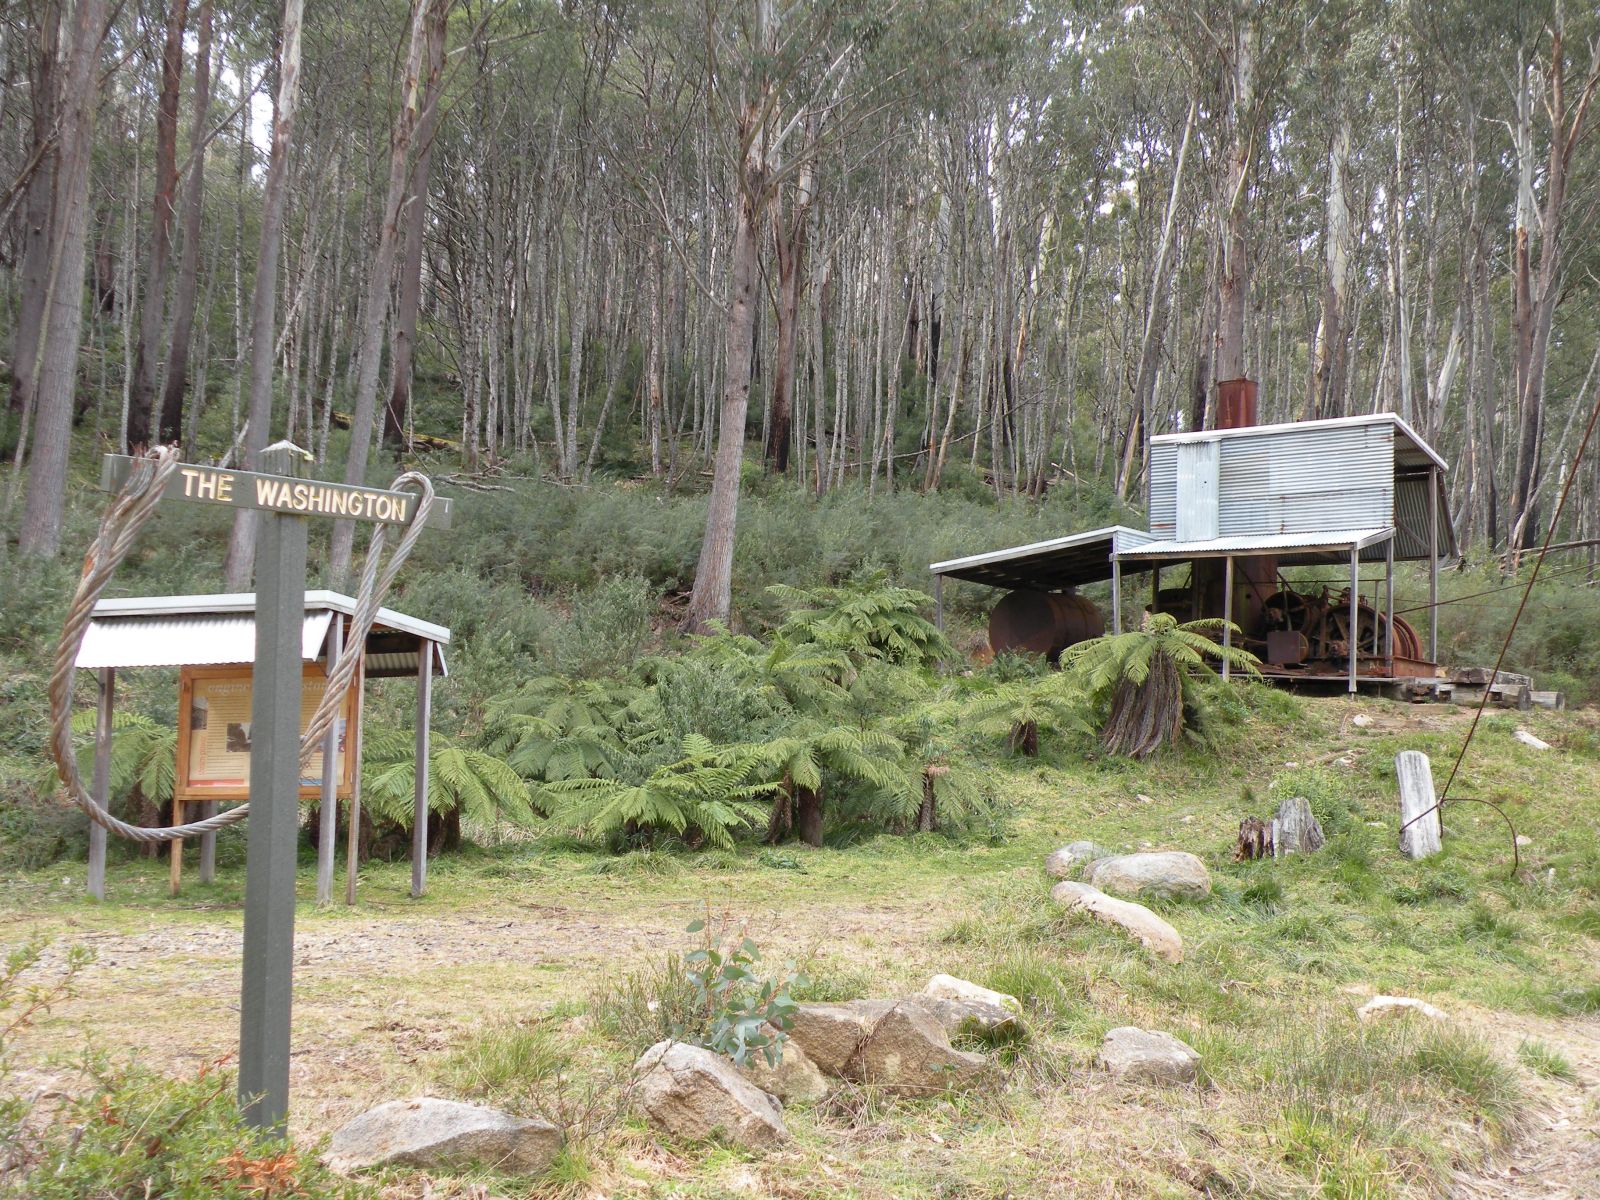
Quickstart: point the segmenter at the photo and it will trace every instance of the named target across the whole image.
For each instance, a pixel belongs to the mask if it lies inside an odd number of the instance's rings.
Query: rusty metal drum
[[[1019,652],[1042,654],[1053,660],[1068,646],[1103,635],[1105,629],[1103,617],[1092,603],[1076,592],[1054,593],[1020,590],[1008,593],[991,610],[989,621],[989,642],[994,653]]]

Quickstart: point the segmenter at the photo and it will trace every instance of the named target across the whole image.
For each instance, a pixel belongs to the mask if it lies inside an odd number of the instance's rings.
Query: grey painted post
[[[415,748],[416,757],[413,826],[411,896],[419,899],[425,892],[428,849],[427,818],[428,814],[429,738],[431,718],[431,693],[433,646],[431,642],[419,638]]]
[[[101,668],[98,672],[98,697],[92,784],[94,800],[103,808],[108,805],[115,672],[113,668]],[[91,821],[89,828],[89,849],[87,873],[87,891],[96,900],[104,900],[107,844],[107,832],[100,824]]]
[[[337,752],[342,715],[330,727],[324,743],[319,817],[317,875],[317,904],[323,905],[331,902],[338,814],[338,769]],[[326,666],[327,674],[331,676],[342,652],[344,615],[335,611],[330,626]]]
[[[1231,628],[1233,613],[1234,561],[1231,555],[1224,558],[1225,567],[1224,594],[1224,611],[1223,616],[1224,624],[1222,644],[1225,650],[1231,648]],[[1230,677],[1230,663],[1225,655],[1222,664],[1222,677],[1226,682]]]
[[[264,511],[259,515],[256,560],[256,650],[252,686],[250,783],[251,817],[248,830],[238,1097],[244,1120],[257,1128],[280,1129],[287,1116],[299,790],[299,735],[302,687],[301,650],[307,559],[307,523],[304,517]],[[282,475],[295,474],[294,447],[274,446],[262,454],[265,470]]]
[[[944,616],[943,583],[944,578],[942,574],[936,574],[934,587],[935,591],[936,617],[936,626],[942,633],[944,630]]]
[[[1438,664],[1438,468],[1430,465],[1429,472],[1429,661]]]
[[[1357,692],[1358,615],[1359,593],[1359,548],[1352,546],[1350,564],[1350,589],[1348,643],[1349,652],[1348,661],[1348,692],[1353,695]]]
[[[205,884],[213,882],[215,877],[216,844],[217,836],[215,832],[203,834],[200,840],[199,865],[198,878],[200,883]],[[197,808],[199,819],[205,819],[215,815],[218,810],[218,803],[214,800],[202,802]]]
[[[1152,563],[1151,574],[1152,578],[1150,610],[1152,614],[1159,610],[1159,599],[1161,568],[1159,562]]]
[[[1111,596],[1113,635],[1122,633],[1121,594],[1121,568],[1120,561],[1114,554],[1112,560]]]
[[[352,786],[348,817],[345,904],[352,907],[356,902],[361,804],[365,677],[364,660],[365,648],[351,646],[351,652],[362,656],[356,675],[356,716],[354,738],[347,741],[347,752],[353,754],[352,771]]]

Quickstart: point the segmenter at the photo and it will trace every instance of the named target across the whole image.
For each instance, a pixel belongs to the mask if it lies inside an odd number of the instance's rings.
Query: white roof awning
[[[1111,578],[1111,559],[1116,553],[1150,541],[1149,533],[1128,527],[1115,525],[1071,535],[931,564],[931,574],[968,580],[996,587],[1053,590]]]
[[[1322,561],[1326,555],[1368,550],[1392,539],[1395,532],[1393,528],[1378,528],[1302,533],[1235,535],[1195,541],[1156,541],[1119,551],[1116,556],[1119,560],[1142,562],[1191,559],[1253,554],[1276,554],[1287,561],[1304,557],[1307,562]]]
[[[78,668],[170,667],[253,663],[255,659],[255,595],[251,593],[111,599],[96,603],[75,663]],[[447,673],[442,648],[450,639],[450,629],[381,607],[366,644],[368,677],[415,675],[423,648],[427,646],[441,675]],[[355,599],[330,591],[308,591],[301,640],[301,660],[311,662],[324,657],[334,615],[353,616]]]

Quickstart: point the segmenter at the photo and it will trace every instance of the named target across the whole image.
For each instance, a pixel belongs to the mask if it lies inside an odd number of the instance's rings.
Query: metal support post
[[[415,749],[416,759],[412,851],[412,877],[411,896],[419,899],[425,893],[428,850],[429,737],[430,733],[433,643],[419,639]]]
[[[329,728],[324,742],[319,817],[317,873],[317,904],[324,905],[331,902],[338,814],[338,789],[339,773],[338,747],[341,734],[347,734],[342,703],[339,716]],[[342,652],[344,616],[336,611],[330,625],[325,671],[330,680]]]
[[[98,697],[92,782],[93,798],[103,808],[108,806],[115,675],[114,668],[101,668],[98,672]],[[87,891],[94,900],[104,900],[107,845],[107,830],[96,822],[89,822],[89,849],[87,873]]]
[[[1121,569],[1120,560],[1113,555],[1112,562],[1111,591],[1112,625],[1114,635],[1119,635],[1122,631],[1121,596]]]
[[[1438,478],[1438,467],[1430,465],[1429,476],[1429,661],[1438,664],[1438,506],[1439,491]]]
[[[1234,561],[1232,556],[1224,556],[1224,594],[1223,631],[1222,644],[1225,651],[1231,648],[1232,643],[1231,639],[1233,612],[1234,574]],[[1222,677],[1225,682],[1231,677],[1230,664],[1225,654],[1222,664]]]
[[[202,835],[200,842],[199,867],[198,876],[200,883],[205,884],[213,882],[215,878],[216,846],[217,834],[213,831]],[[207,819],[216,814],[219,806],[215,800],[202,802],[197,810],[200,819]]]
[[[245,1121],[260,1129],[282,1129],[287,1117],[299,790],[299,736],[301,705],[301,649],[307,561],[307,522],[302,516],[260,512],[256,561],[256,651],[252,685],[250,788],[251,810],[248,833],[238,1098]],[[287,451],[274,449],[267,470],[288,475],[295,465]]]
[[[1385,564],[1385,600],[1386,622],[1383,653],[1388,660],[1390,676],[1394,674],[1394,539],[1392,535],[1386,543]]]
[[[1150,611],[1152,614],[1158,611],[1159,607],[1160,578],[1161,570],[1159,563],[1152,563],[1151,574],[1152,578]]]
[[[1350,568],[1348,646],[1348,692],[1353,695],[1357,690],[1358,624],[1359,584],[1359,549],[1353,545],[1351,549]]]

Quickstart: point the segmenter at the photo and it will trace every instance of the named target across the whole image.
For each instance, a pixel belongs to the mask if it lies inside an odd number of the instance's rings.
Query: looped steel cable
[[[196,822],[160,828],[133,825],[114,816],[96,801],[81,780],[71,733],[72,688],[78,655],[96,604],[139,531],[155,512],[169,478],[181,463],[175,447],[157,447],[135,458],[129,477],[105,513],[95,539],[85,557],[82,576],[65,620],[50,679],[51,752],[68,795],[94,823],[131,840],[147,843],[166,842],[209,833],[244,820],[250,811],[248,802]],[[388,525],[378,524],[368,548],[346,646],[363,647],[384,597],[423,529],[434,500],[434,488],[426,475],[408,471],[395,478],[391,489],[414,487],[420,495],[414,516],[386,563],[382,558]],[[304,766],[323,742],[354,679],[362,654],[348,651],[338,658],[319,704],[300,740],[300,765]]]

